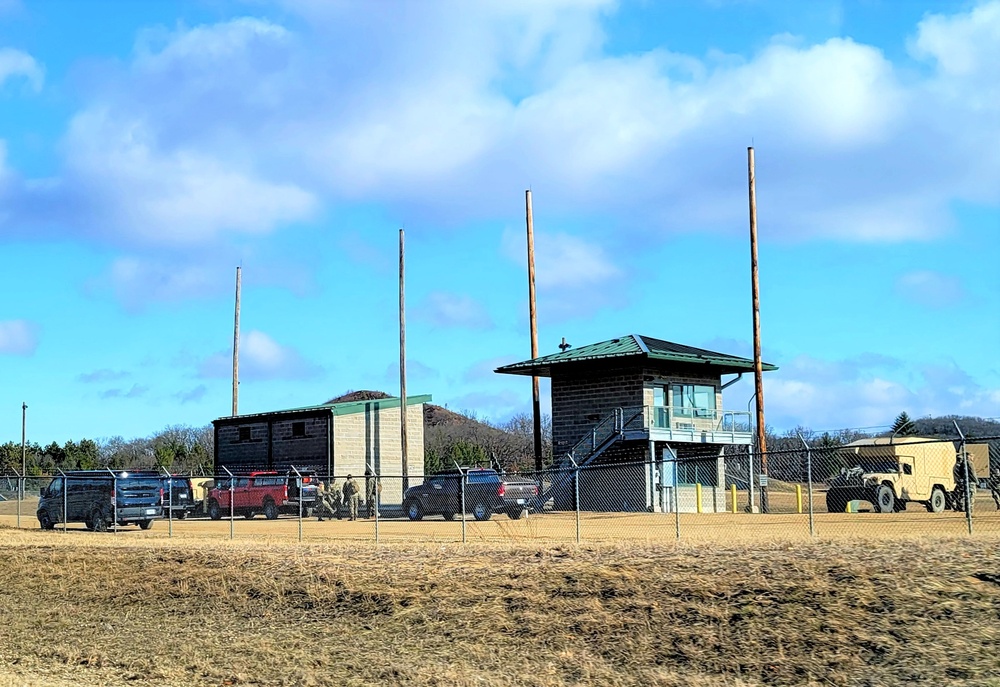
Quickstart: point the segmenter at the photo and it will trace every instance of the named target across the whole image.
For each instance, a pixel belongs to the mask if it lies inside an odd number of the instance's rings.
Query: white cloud
[[[315,216],[322,201],[387,203],[412,220],[438,224],[493,215],[508,198],[495,190],[533,184],[556,216],[614,215],[616,233],[656,241],[683,231],[732,231],[745,225],[745,146],[756,139],[761,231],[770,238],[899,241],[937,237],[948,231],[953,201],[1000,202],[1000,151],[981,142],[997,139],[1000,89],[994,74],[1000,37],[1000,2],[983,3],[964,13],[927,16],[915,30],[911,54],[931,65],[925,74],[890,62],[877,48],[839,37],[812,46],[781,35],[753,55],[685,55],[659,49],[628,55],[607,54],[603,18],[615,7],[609,2],[400,3],[391,22],[370,4],[289,0],[287,6],[305,19],[293,26],[250,18],[142,35],[127,69],[109,69],[73,121],[64,143],[65,169],[55,181],[13,184],[8,207],[17,219],[71,224],[119,240],[187,244],[235,233],[261,233]]]
[[[14,320],[0,321],[0,355],[7,355],[30,356],[34,353],[38,345],[38,325],[22,319]]]
[[[571,234],[535,232],[536,285],[539,308],[544,310],[549,321],[557,322],[575,317],[591,315],[597,310],[614,302],[621,306],[626,300],[622,289],[608,288],[616,280],[622,280],[623,272],[601,245]],[[526,268],[527,261],[524,235],[507,229],[502,236],[501,252],[510,260]]]
[[[493,328],[494,324],[489,314],[481,304],[468,295],[443,292],[433,292],[420,304],[414,310],[415,318],[438,327],[451,328],[464,328],[476,330],[484,330]]]
[[[781,430],[802,425],[821,431],[849,427],[879,427],[888,425],[903,409],[912,417],[936,416],[956,414],[992,417],[1000,415],[1000,390],[983,386],[954,364],[908,365],[884,356],[868,355],[848,361],[824,361],[802,357],[785,366],[777,373],[765,374],[765,407],[769,424]]]
[[[901,296],[918,304],[937,309],[949,307],[961,301],[964,297],[964,290],[958,277],[928,270],[908,272],[896,280],[896,290]]]
[[[44,70],[32,56],[22,51],[11,48],[0,48],[0,87],[7,81],[12,81],[20,77],[27,81],[35,92],[41,91],[44,80]],[[4,12],[4,7],[0,3],[0,13]]]
[[[253,381],[279,379],[307,379],[322,376],[323,372],[321,367],[308,361],[293,347],[280,344],[265,333],[258,330],[241,332],[240,339],[239,368],[240,381]],[[232,376],[232,350],[219,352],[202,361],[197,368],[199,376],[205,378],[224,378]]]

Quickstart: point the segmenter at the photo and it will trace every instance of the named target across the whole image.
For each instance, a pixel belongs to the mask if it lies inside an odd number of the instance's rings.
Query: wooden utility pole
[[[762,378],[762,367],[759,312],[760,308],[758,270],[757,231],[755,181],[754,150],[752,146],[748,148],[748,170],[751,259],[753,329],[754,364],[756,403],[756,441],[761,463],[761,474],[765,478],[760,490],[761,512],[768,513],[768,488],[766,483],[767,469],[767,450],[765,434],[764,397]]]
[[[22,454],[22,468],[21,475],[22,479],[20,488],[19,489],[20,499],[23,500],[24,488],[24,479],[26,476],[26,412],[27,406],[25,402],[22,402]]]
[[[531,351],[531,359],[538,358],[538,344],[536,310],[534,248],[532,205],[531,192],[529,188],[526,192],[526,216],[528,263],[529,310]],[[542,445],[539,376],[532,376],[533,439],[535,467],[536,473],[540,473],[542,469]]]
[[[400,401],[401,423],[401,452],[402,488],[405,492],[409,485],[408,472],[407,410],[406,379],[405,313],[405,294],[404,229],[399,229],[399,293],[400,365]]]
[[[239,346],[240,310],[241,286],[241,267],[237,265],[236,272],[236,286],[235,309],[234,335],[233,354],[233,382],[232,405],[232,416],[238,416],[238,392],[239,378],[238,374]]]

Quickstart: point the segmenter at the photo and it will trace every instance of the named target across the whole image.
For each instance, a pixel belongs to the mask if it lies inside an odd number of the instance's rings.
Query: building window
[[[305,421],[301,421],[297,422],[292,422],[292,438],[302,437],[306,437],[305,428]]]
[[[679,385],[672,385],[672,404],[675,415],[682,415],[681,408],[690,417],[713,416],[716,408],[716,391],[714,386],[700,385]]]
[[[251,433],[252,429],[249,427],[239,427],[239,436],[238,440],[241,442],[246,442],[251,441],[252,437]]]

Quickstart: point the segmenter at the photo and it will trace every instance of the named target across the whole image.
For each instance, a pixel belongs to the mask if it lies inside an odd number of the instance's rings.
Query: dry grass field
[[[175,522],[175,527],[208,527],[212,532],[166,539],[164,528],[126,534],[58,533],[0,527],[0,622],[0,687],[86,685],[530,685],[548,687],[585,684],[686,686],[963,684],[1000,687],[1000,553],[996,537],[840,538],[817,542],[762,540],[746,546],[736,542],[572,544],[554,542],[443,544],[323,540],[297,544],[273,528],[298,528],[294,520],[235,522],[243,536],[232,543],[217,530],[223,523]],[[312,523],[310,530],[359,523]],[[270,536],[249,536],[259,528]]]

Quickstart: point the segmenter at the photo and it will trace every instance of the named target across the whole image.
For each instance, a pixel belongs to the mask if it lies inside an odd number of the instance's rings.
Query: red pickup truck
[[[309,516],[318,499],[318,479],[313,473],[305,474],[300,478],[296,475],[283,475],[273,471],[255,471],[247,477],[240,476],[216,480],[216,485],[208,494],[208,515],[214,521],[231,512],[249,519],[262,512],[267,519],[276,519],[280,513],[297,514],[301,511],[304,516]]]

